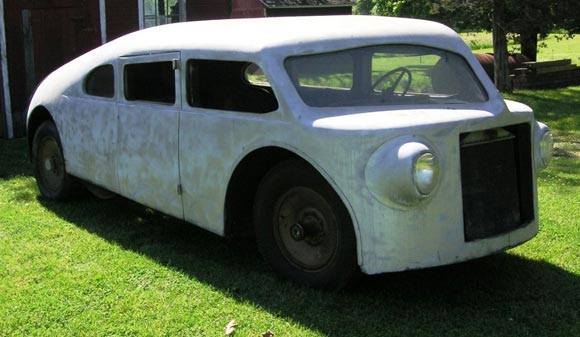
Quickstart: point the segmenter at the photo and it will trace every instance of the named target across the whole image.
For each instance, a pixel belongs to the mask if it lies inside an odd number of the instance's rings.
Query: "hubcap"
[[[38,155],[39,164],[40,166],[38,171],[42,185],[46,189],[51,192],[56,192],[61,186],[64,176],[64,162],[58,144],[54,138],[44,138],[39,146]]]
[[[313,190],[305,187],[294,187],[279,198],[274,213],[274,235],[277,243],[282,253],[287,260],[301,269],[307,271],[314,271],[324,268],[333,258],[337,250],[338,236],[337,223],[331,207],[323,197]]]
[[[44,162],[44,166],[46,171],[51,171],[53,164],[52,166],[52,162],[51,159],[46,159]]]
[[[304,229],[298,222],[291,227],[291,234],[292,238],[296,241],[300,241],[304,239]]]

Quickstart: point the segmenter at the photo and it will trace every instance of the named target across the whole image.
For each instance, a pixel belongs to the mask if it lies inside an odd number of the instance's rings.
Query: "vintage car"
[[[499,252],[533,238],[538,230],[537,173],[549,163],[553,139],[546,125],[536,122],[532,110],[523,104],[504,100],[462,39],[452,29],[434,22],[395,18],[352,16],[224,20],[173,24],[137,31],[106,44],[66,64],[45,79],[32,98],[27,119],[28,137],[36,177],[42,197],[63,200],[80,180],[101,196],[115,193],[223,236],[254,236],[261,253],[274,270],[286,278],[316,287],[339,288],[359,272],[374,274],[450,264]]]

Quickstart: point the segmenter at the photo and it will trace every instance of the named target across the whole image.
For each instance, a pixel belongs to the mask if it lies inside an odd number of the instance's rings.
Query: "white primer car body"
[[[452,30],[438,23],[409,19],[353,16],[261,19],[225,20],[172,24],[139,31],[110,42],[66,64],[45,79],[32,98],[28,114],[29,135],[33,135],[41,111],[48,112],[58,130],[68,174],[87,181],[155,209],[187,221],[219,235],[226,235],[238,222],[232,215],[228,192],[239,165],[273,149],[294,155],[307,162],[325,178],[348,210],[356,236],[356,257],[362,272],[372,274],[443,265],[488,255],[520,244],[534,237],[538,230],[536,174],[543,166],[539,141],[548,131],[546,126],[535,121],[532,110],[521,103],[504,100],[462,39]],[[285,61],[292,57],[383,45],[423,46],[449,52],[464,59],[487,98],[481,102],[453,104],[398,104],[325,107],[310,106],[303,100],[285,66]],[[528,146],[516,158],[516,164],[526,170],[525,188],[519,187],[519,198],[528,203],[516,227],[466,241],[462,186],[462,139],[483,130],[495,130],[488,140],[502,134],[501,127],[522,125],[529,130],[520,134],[514,131],[507,139],[519,136]],[[278,109],[261,114],[192,107],[186,96],[187,61],[191,59],[252,62],[262,69],[278,101]],[[175,66],[175,104],[160,104],[130,100],[125,97],[123,73],[128,64],[170,60]],[[114,98],[105,98],[86,95],[83,80],[95,67],[106,64],[114,68]],[[434,186],[426,195],[418,192],[413,179],[413,160],[425,151],[436,155]],[[494,213],[483,202],[481,215]],[[520,166],[524,157],[530,159]]]

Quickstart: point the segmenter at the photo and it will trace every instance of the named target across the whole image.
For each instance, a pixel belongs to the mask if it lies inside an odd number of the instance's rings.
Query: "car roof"
[[[51,93],[69,90],[82,90],[73,85],[81,82],[85,75],[96,66],[109,63],[124,57],[172,52],[181,52],[183,58],[194,58],[249,61],[271,69],[279,67],[283,60],[291,56],[320,53],[379,44],[408,44],[428,46],[452,51],[464,56],[476,70],[479,77],[485,77],[485,73],[472,54],[470,49],[452,29],[435,22],[412,19],[370,16],[346,15],[344,16],[317,16],[214,20],[169,24],[145,29],[123,36],[101,46],[71,61],[49,75],[40,86],[35,95],[37,101],[42,101],[44,96],[51,97]],[[488,82],[489,89],[494,87]]]
[[[453,30],[441,24],[429,21],[401,18],[370,16],[345,15],[341,16],[317,16],[235,19],[199,21],[170,24],[145,29],[126,35],[104,46],[105,48],[126,54],[137,54],[145,52],[180,50],[206,50],[257,53],[267,50],[286,51],[287,54],[298,54],[313,48],[340,49],[377,43],[398,43],[406,41],[429,45],[450,45],[450,41],[457,42],[458,36]]]

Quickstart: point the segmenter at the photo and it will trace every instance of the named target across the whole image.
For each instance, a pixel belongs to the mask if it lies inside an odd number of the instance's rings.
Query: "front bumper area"
[[[538,231],[538,221],[533,221],[525,226],[508,233],[494,237],[470,242],[456,242],[451,238],[440,237],[435,240],[426,236],[422,236],[407,245],[396,245],[383,249],[378,248],[371,252],[364,251],[364,264],[360,267],[365,274],[376,274],[388,272],[393,272],[426,268],[453,264],[494,254],[522,244],[535,236]]]
[[[534,237],[538,231],[536,179],[531,155],[533,147],[530,143],[531,136],[529,130],[518,136],[525,142],[519,142],[517,137],[482,142],[466,151],[464,143],[459,141],[468,133],[480,129],[455,132],[443,142],[436,145],[444,155],[442,160],[445,164],[439,188],[428,202],[409,209],[398,209],[389,207],[373,198],[365,198],[368,202],[363,206],[365,214],[371,214],[371,226],[366,227],[360,222],[362,264],[361,268],[365,273],[372,274],[430,267],[450,264],[489,255],[518,245]],[[466,185],[466,180],[473,183]],[[518,212],[517,204],[521,206]]]

